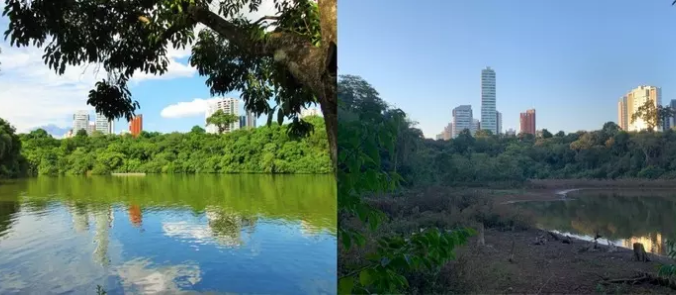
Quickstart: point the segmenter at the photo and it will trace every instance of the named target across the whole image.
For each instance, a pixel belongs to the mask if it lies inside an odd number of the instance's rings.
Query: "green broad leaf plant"
[[[388,162],[393,162],[396,154],[398,136],[402,125],[406,124],[406,114],[398,109],[391,109],[378,97],[378,93],[364,80],[355,76],[341,76],[338,85],[339,116],[338,161],[338,200],[339,216],[356,216],[364,224],[364,228],[373,232],[388,218],[384,213],[372,207],[362,200],[363,195],[393,192],[401,186],[402,178],[396,171],[396,165],[384,165],[383,154]],[[376,250],[368,254],[368,263],[339,277],[339,294],[390,294],[405,293],[409,285],[405,273],[423,271],[437,272],[445,263],[454,258],[454,248],[465,243],[473,233],[471,229],[446,230],[437,228],[428,228],[407,236],[389,236],[378,239]],[[339,232],[339,239],[345,251],[355,247],[365,247],[366,241],[364,233],[359,231],[340,227]]]

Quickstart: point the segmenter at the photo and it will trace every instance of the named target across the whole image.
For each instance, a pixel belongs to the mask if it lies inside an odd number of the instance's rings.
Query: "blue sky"
[[[572,131],[598,129],[607,121],[617,121],[617,100],[631,89],[644,84],[662,87],[663,104],[676,97],[676,7],[671,6],[671,0],[570,0],[564,1],[544,0],[438,0],[422,1],[400,1],[371,0],[367,1],[341,1],[339,7],[339,73],[358,75],[370,82],[380,93],[382,98],[407,112],[428,137],[435,137],[451,119],[451,110],[458,105],[471,104],[476,118],[480,117],[480,70],[490,65],[497,73],[497,110],[503,113],[503,131],[509,128],[519,129],[519,113],[531,108],[537,109],[537,129]]]
[[[97,73],[95,65],[68,68],[64,74],[59,76],[45,66],[41,58],[43,50],[35,47],[21,48],[13,47],[0,36],[0,117],[8,121],[20,132],[26,132],[37,127],[52,125],[60,127],[72,127],[72,115],[79,110],[90,110],[93,115],[93,107],[86,105],[87,95],[96,83],[107,76],[102,71]],[[144,130],[161,132],[188,131],[195,125],[204,125],[204,116],[205,100],[210,99],[209,89],[204,83],[206,78],[198,76],[196,70],[188,65],[191,47],[183,49],[168,49],[168,56],[170,60],[168,73],[162,76],[135,75],[130,88],[133,98],[139,102],[142,108],[136,112],[144,117]],[[265,15],[275,14],[274,2],[265,0],[257,12],[245,14],[250,19],[258,19]],[[126,120],[115,122],[116,133],[128,129]],[[8,19],[0,16],[0,31],[4,32],[8,24]],[[261,116],[257,122],[259,126],[265,124],[268,116]],[[239,98],[240,93],[234,92],[223,96]],[[239,107],[243,110],[243,101]]]

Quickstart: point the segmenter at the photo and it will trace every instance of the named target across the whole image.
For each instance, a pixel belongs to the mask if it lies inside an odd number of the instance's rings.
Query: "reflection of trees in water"
[[[319,234],[323,231],[321,227],[314,226],[314,225],[304,220],[301,220],[300,225],[301,229],[300,227],[301,233],[305,236],[314,236]]]
[[[0,239],[10,230],[14,223],[14,216],[19,212],[20,208],[19,203],[14,201],[0,201]]]
[[[666,249],[666,241],[662,237],[661,233],[651,233],[646,236],[638,237],[630,237],[632,238],[622,240],[622,245],[627,248],[633,248],[633,243],[640,243],[644,245],[646,251],[652,253],[664,254]]]
[[[212,233],[213,237],[219,244],[227,246],[241,246],[243,242],[241,235],[243,229],[250,235],[254,233],[257,221],[257,217],[247,217],[219,208],[207,208],[205,214],[208,220],[208,225]]]
[[[664,253],[665,237],[676,237],[673,217],[676,212],[676,202],[662,197],[638,197],[624,196],[613,193],[599,193],[595,194],[582,194],[574,200],[563,202],[534,202],[524,203],[520,205],[536,214],[538,223],[546,228],[569,232],[576,234],[591,236],[598,234],[611,240],[621,240],[629,245],[634,241],[644,243],[646,250],[652,249],[658,253]]]

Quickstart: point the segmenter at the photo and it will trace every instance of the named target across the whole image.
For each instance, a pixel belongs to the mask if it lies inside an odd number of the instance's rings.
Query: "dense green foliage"
[[[94,135],[90,137],[80,132],[72,138],[58,140],[51,137],[43,130],[39,129],[20,136],[23,146],[22,153],[28,161],[28,175],[87,174],[108,174],[112,172],[179,173],[328,173],[332,171],[332,165],[329,157],[327,140],[322,118],[316,117],[306,119],[317,129],[312,134],[299,140],[291,139],[287,133],[288,125],[274,125],[248,130],[238,130],[223,135],[209,134],[198,126],[188,133],[172,133],[166,134],[142,132],[139,137],[111,135]]]
[[[376,243],[367,242],[365,237],[376,231],[380,225],[390,217],[363,201],[364,196],[392,191],[398,188],[401,178],[397,172],[398,162],[405,158],[409,151],[406,137],[410,124],[401,110],[391,108],[378,97],[378,93],[365,81],[356,76],[342,76],[338,85],[339,114],[338,195],[338,210],[341,222],[345,223],[356,218],[363,224],[362,230],[355,229],[342,225],[339,230],[339,238],[342,243],[339,257],[345,257],[349,251],[354,251],[355,246],[363,248],[368,244],[369,254],[367,260],[357,265],[347,265],[339,261],[339,294],[396,294],[406,292],[409,286],[406,274],[413,272],[426,272],[437,273],[443,264],[454,257],[453,247],[465,243],[471,232],[463,229],[455,230],[432,227],[404,235],[395,234],[378,238]]]
[[[21,148],[21,142],[18,135],[15,133],[15,129],[6,121],[0,118],[0,179],[7,178],[13,178],[21,175],[23,171],[22,167],[24,162],[20,154]]]
[[[607,122],[601,130],[580,132],[565,134],[559,131],[555,136],[545,130],[541,139],[530,136],[481,136],[473,137],[466,132],[449,141],[418,140],[418,151],[409,162],[401,163],[401,170],[410,184],[421,183],[442,183],[446,184],[497,181],[521,181],[527,179],[535,179],[594,178],[598,179],[639,178],[653,179],[658,178],[676,179],[676,133],[673,129],[662,132],[627,132],[620,130],[615,123]]]
[[[290,131],[306,134],[311,126],[298,117],[302,108],[319,102],[324,112],[332,155],[335,149],[335,83],[337,75],[336,54],[337,43],[336,24],[336,0],[264,0],[268,4],[273,4],[276,10],[260,20],[246,19],[245,14],[255,12],[263,5],[263,0],[150,0],[104,1],[72,0],[53,5],[53,1],[5,0],[3,15],[9,20],[5,36],[13,47],[35,46],[44,48],[44,64],[59,74],[63,74],[67,67],[93,63],[99,63],[109,75],[97,83],[91,91],[87,102],[108,118],[131,118],[139,107],[128,88],[128,83],[135,73],[162,75],[168,71],[170,48],[180,49],[193,45],[190,63],[204,77],[212,95],[221,95],[236,91],[240,92],[246,108],[257,115],[268,114],[271,119],[276,112],[280,124],[284,116],[290,120]],[[275,101],[276,105],[270,105],[268,101]]]

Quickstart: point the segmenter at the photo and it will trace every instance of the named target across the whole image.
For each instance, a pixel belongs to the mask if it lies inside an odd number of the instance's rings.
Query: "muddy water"
[[[534,217],[535,227],[557,232],[586,240],[592,240],[597,234],[601,236],[598,241],[603,244],[612,243],[621,247],[632,248],[633,243],[642,243],[648,252],[664,255],[668,253],[668,240],[676,241],[676,190],[624,190],[584,190],[568,192],[565,200],[544,201],[516,203],[512,205],[528,210]]]

